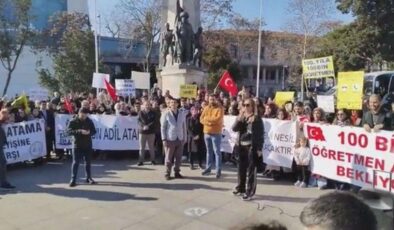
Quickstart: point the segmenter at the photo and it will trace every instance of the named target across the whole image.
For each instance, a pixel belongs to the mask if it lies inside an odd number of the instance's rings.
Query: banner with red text
[[[263,155],[263,159],[266,164],[276,166],[291,168],[293,159],[294,146],[296,142],[296,122],[279,120],[277,119],[263,119],[264,123],[264,136]]]
[[[383,131],[376,133],[369,133],[361,128],[326,125],[307,123],[303,125],[305,136],[309,139],[312,156],[312,160],[311,169],[313,173],[335,180],[353,184],[358,186],[375,188],[381,190],[394,192],[394,178],[391,176],[394,170],[394,140],[391,132]]]

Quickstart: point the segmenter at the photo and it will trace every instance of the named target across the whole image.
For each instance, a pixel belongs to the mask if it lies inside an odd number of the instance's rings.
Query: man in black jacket
[[[68,133],[73,136],[74,148],[73,152],[72,175],[70,187],[76,187],[76,182],[79,164],[83,157],[85,160],[86,182],[90,184],[96,184],[96,182],[92,179],[91,174],[91,166],[92,144],[92,139],[91,137],[95,135],[96,131],[95,127],[91,119],[88,118],[89,110],[84,108],[80,108],[78,115],[74,119],[70,121],[68,128]]]
[[[5,145],[7,140],[6,139],[6,134],[1,125],[5,123],[8,119],[8,110],[3,108],[0,112],[0,188],[5,189],[14,189],[15,187],[10,184],[7,180],[6,177],[7,161],[4,154],[3,148]]]
[[[157,117],[156,119],[157,114],[151,109],[151,105],[149,101],[144,101],[143,105],[143,109],[138,113],[139,135],[140,151],[140,156],[138,166],[142,166],[145,159],[145,147],[147,142],[148,144],[150,155],[150,159],[152,163],[152,165],[155,165],[155,145],[154,147],[155,139],[155,134],[157,122]]]

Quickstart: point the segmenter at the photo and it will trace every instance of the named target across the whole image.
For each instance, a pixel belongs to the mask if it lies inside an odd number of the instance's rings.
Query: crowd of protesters
[[[184,98],[176,99],[172,97],[169,91],[164,92],[154,84],[153,89],[142,91],[140,97],[120,97],[115,101],[104,91],[97,93],[69,93],[63,96],[56,92],[51,99],[40,101],[29,101],[28,108],[21,106],[13,106],[13,100],[0,100],[0,108],[9,111],[8,119],[3,123],[11,123],[27,121],[35,119],[44,119],[46,123],[46,131],[47,151],[46,160],[52,160],[54,154],[59,158],[63,158],[65,151],[61,149],[54,149],[55,133],[55,114],[77,114],[81,109],[90,114],[101,114],[123,116],[134,116],[138,118],[140,148],[138,165],[143,166],[145,162],[145,144],[148,144],[150,161],[153,165],[158,163],[156,158],[167,152],[166,157],[161,157],[162,161],[167,167],[165,177],[169,179],[175,156],[175,178],[182,178],[179,168],[181,159],[178,152],[189,160],[191,169],[195,169],[196,164],[202,171],[202,175],[209,175],[213,166],[213,158],[215,157],[216,178],[221,178],[222,161],[235,163],[238,161],[240,178],[242,182],[234,193],[244,193],[248,188],[251,196],[254,192],[255,186],[253,180],[255,176],[251,171],[254,167],[265,176],[278,180],[289,175],[294,175],[295,185],[305,187],[311,184],[310,175],[308,171],[309,161],[307,139],[300,139],[296,147],[293,169],[289,169],[262,164],[261,153],[257,150],[262,148],[263,139],[251,139],[252,143],[261,143],[253,146],[253,166],[249,170],[250,162],[245,161],[244,155],[246,151],[239,140],[232,153],[221,153],[219,147],[223,123],[223,115],[230,115],[237,116],[237,122],[244,121],[247,129],[247,123],[254,123],[255,117],[298,121],[301,129],[304,122],[331,124],[342,126],[353,126],[364,127],[366,131],[390,130],[394,129],[393,111],[382,110],[380,104],[380,97],[376,95],[371,95],[367,104],[368,109],[364,111],[339,109],[333,114],[327,113],[318,107],[313,94],[309,93],[303,102],[288,101],[282,106],[277,106],[274,101],[269,98],[264,99],[256,97],[244,86],[237,96],[231,97],[222,92],[213,94],[209,94],[202,89],[198,90],[196,98]],[[176,129],[176,123],[172,124],[171,119],[179,120],[178,110],[185,117],[185,131],[184,136],[174,136],[166,130],[168,125],[174,125]],[[332,187],[343,190],[354,188],[354,186],[325,179],[316,175],[317,181],[325,181],[321,188]],[[241,130],[234,123],[234,130],[242,136],[246,131]],[[248,175],[249,187],[245,189],[246,172],[248,168]],[[170,116],[167,120],[163,115]],[[175,144],[175,140],[182,141]],[[184,146],[178,149],[179,144]],[[203,166],[204,159],[207,164]]]

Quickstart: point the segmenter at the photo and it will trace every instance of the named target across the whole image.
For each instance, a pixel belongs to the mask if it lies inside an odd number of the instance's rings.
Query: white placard
[[[125,96],[123,97],[131,96],[135,96],[135,89],[133,80],[129,79],[116,79],[115,81],[115,85],[116,91],[118,96]]]
[[[137,117],[107,115],[90,115],[89,117],[93,122],[97,131],[96,135],[92,137],[93,143],[93,149],[102,150],[139,150],[138,125]],[[55,133],[56,147],[60,149],[66,148],[69,149],[73,148],[71,137],[67,133],[68,124],[73,117],[72,115],[67,115],[57,114],[55,117]]]
[[[93,76],[92,87],[95,88],[102,89],[106,89],[105,80],[104,82],[105,78],[109,83],[110,79],[110,75],[109,74],[99,73],[94,73]]]
[[[334,95],[317,95],[317,101],[318,107],[323,109],[324,112],[329,113],[335,113]]]
[[[43,119],[11,124],[2,126],[6,134],[7,142],[4,148],[4,155],[6,159],[8,164],[27,161],[35,159],[42,157],[46,155],[45,123]]]
[[[136,90],[137,89],[150,89],[150,73],[148,72],[140,72],[132,71],[131,76],[131,78],[134,82]]]
[[[49,94],[48,90],[47,90],[43,88],[33,88],[35,89],[30,89],[28,93],[29,97],[29,100],[34,101],[47,101],[49,98]]]
[[[277,119],[263,119],[264,125],[264,135],[263,156],[264,162],[270,165],[291,168],[293,160],[294,146],[296,142],[296,122],[279,120]]]
[[[231,153],[233,152],[233,149],[235,145],[237,137],[237,133],[232,130],[232,127],[235,122],[236,116],[224,116],[224,126],[222,130],[221,149],[222,152]]]

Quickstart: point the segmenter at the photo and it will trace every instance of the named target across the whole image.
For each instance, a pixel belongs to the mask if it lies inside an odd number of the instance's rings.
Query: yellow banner
[[[354,72],[338,72],[337,99],[337,108],[340,109],[344,108],[351,110],[361,110],[362,108],[363,87],[364,83],[364,71],[358,71]]]
[[[284,91],[280,92],[276,92],[275,98],[274,100],[276,105],[280,107],[284,105],[286,101],[293,101],[294,97],[294,92],[287,92]]]
[[[197,95],[197,85],[190,84],[180,85],[180,97],[183,98],[195,98]]]
[[[307,79],[314,79],[331,77],[335,77],[334,67],[332,55],[327,57],[318,58],[312,59],[306,59],[302,60],[302,65],[304,78]]]

